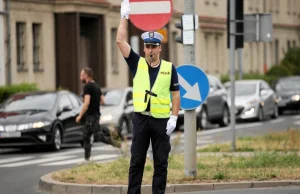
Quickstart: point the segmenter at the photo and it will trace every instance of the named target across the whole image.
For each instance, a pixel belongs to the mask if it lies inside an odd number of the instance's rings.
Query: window
[[[78,97],[77,99],[73,94],[69,94],[69,97],[73,105],[73,107],[75,107],[76,108],[81,106],[81,102],[80,104]]]
[[[60,99],[59,108],[61,110],[63,110],[64,107],[67,107],[72,108],[72,105],[70,100],[67,95],[63,95]]]
[[[287,50],[290,50],[291,46],[291,43],[289,39],[287,42]]]
[[[177,57],[177,41],[176,43],[177,32],[172,32],[172,38],[173,42],[172,53],[173,59],[172,61],[175,66],[178,66]]]
[[[33,64],[34,70],[40,70],[41,68],[41,61],[40,63],[41,53],[40,44],[41,40],[40,36],[41,32],[41,24],[33,24],[32,27],[33,46]]]
[[[22,70],[25,69],[25,23],[21,22],[17,22],[16,25],[16,34],[17,58],[17,68],[18,70]]]
[[[293,47],[294,47],[298,46],[296,44],[296,40],[293,40]]]
[[[117,30],[116,28],[112,28],[111,31],[111,56],[112,72],[113,74],[117,74],[119,73],[118,56],[118,49],[116,44],[115,39],[117,35]]]
[[[275,41],[275,64],[279,64],[279,41],[277,38]]]

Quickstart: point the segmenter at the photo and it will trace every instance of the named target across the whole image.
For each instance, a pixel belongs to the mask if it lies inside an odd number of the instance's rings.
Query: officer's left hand
[[[81,117],[80,115],[76,117],[76,122],[79,123],[80,123]]]
[[[169,135],[173,132],[176,126],[177,118],[177,116],[171,115],[167,123],[167,129],[166,127],[167,131],[166,134]]]

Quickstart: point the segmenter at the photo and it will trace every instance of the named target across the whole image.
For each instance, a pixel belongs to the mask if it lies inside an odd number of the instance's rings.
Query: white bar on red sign
[[[170,1],[148,1],[144,2],[131,2],[130,5],[130,15],[135,14],[157,14],[170,13],[171,11],[171,5]]]

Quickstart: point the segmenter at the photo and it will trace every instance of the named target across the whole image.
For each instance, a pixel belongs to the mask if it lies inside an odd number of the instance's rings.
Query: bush
[[[16,93],[23,92],[35,91],[39,90],[37,86],[37,84],[31,83],[23,83],[19,84],[15,84],[11,85],[3,86],[0,87],[0,103],[1,103],[5,100],[10,96]]]
[[[244,74],[243,76],[243,80],[256,79],[260,79],[264,80],[270,84],[272,84],[277,78],[276,76],[272,76],[261,74]],[[222,83],[224,83],[228,81],[230,81],[229,76],[230,75],[222,75],[221,78]],[[236,74],[235,79],[238,80],[238,74]]]
[[[297,48],[293,48],[289,49],[285,56],[281,62],[281,65],[285,66],[291,71],[293,75],[300,75],[300,47],[295,47]]]
[[[283,65],[276,65],[272,66],[266,74],[267,76],[280,77],[290,76],[294,74],[292,72],[287,66]]]

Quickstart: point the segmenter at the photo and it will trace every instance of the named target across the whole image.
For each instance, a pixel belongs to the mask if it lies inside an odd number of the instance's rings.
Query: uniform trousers
[[[150,141],[152,145],[154,166],[154,172],[152,182],[152,194],[164,194],[166,186],[167,181],[167,177],[168,159],[171,148],[170,140],[170,136],[166,134],[166,129],[168,118],[159,119],[154,117],[150,116],[143,115],[139,113],[134,113],[133,120],[132,119],[133,127],[133,138],[131,148],[131,156],[129,172],[128,194],[141,194],[141,185],[142,181],[145,162],[146,161],[147,151],[149,147]]]

